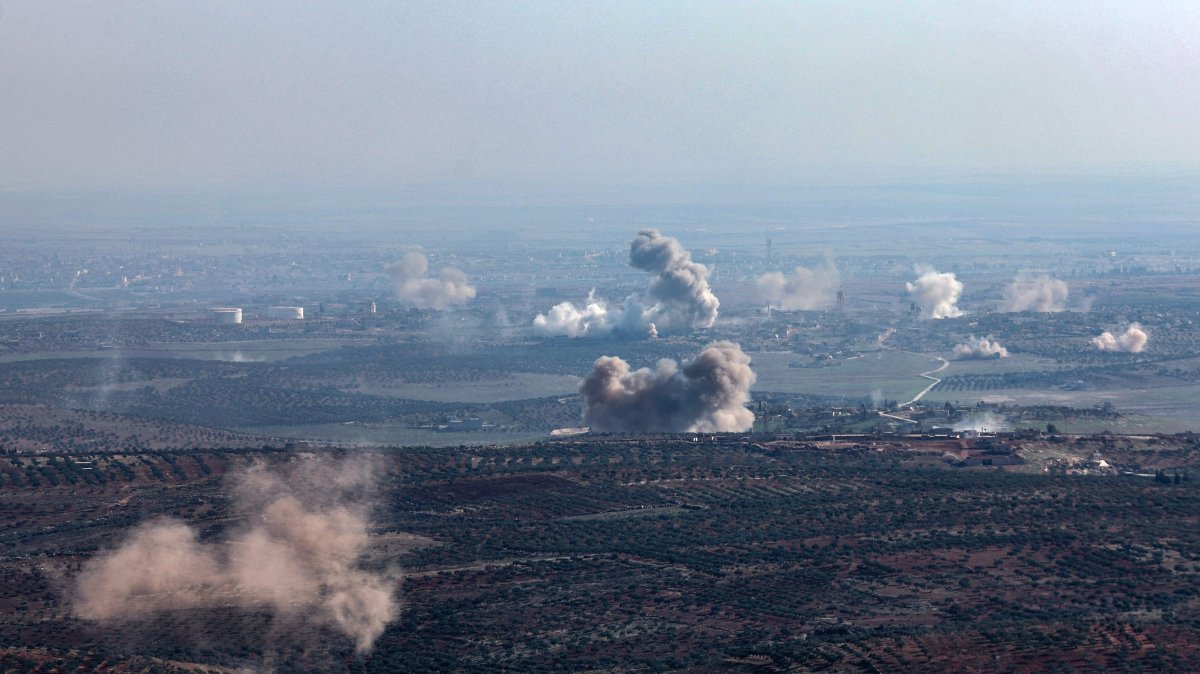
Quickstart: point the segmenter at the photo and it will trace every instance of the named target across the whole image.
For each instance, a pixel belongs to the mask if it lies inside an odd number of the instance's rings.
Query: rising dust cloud
[[[762,275],[755,281],[760,300],[785,311],[821,309],[828,306],[834,302],[837,288],[840,282],[840,275],[831,262],[825,268],[813,269],[797,266],[791,275],[787,276],[780,272],[769,272]]]
[[[440,270],[436,278],[428,277],[428,259],[423,255],[415,252],[407,254],[404,258],[388,267],[387,271],[392,277],[398,299],[405,304],[421,309],[443,310],[455,305],[465,304],[475,297],[476,291],[462,271],[453,267],[445,267]]]
[[[1069,294],[1069,288],[1065,282],[1046,276],[1032,276],[1021,274],[1005,288],[1002,312],[1060,312],[1065,311]]]
[[[619,357],[606,356],[598,359],[580,387],[584,402],[584,423],[596,431],[737,432],[752,429],[755,416],[746,406],[750,399],[750,388],[757,378],[750,366],[750,358],[734,342],[722,341],[710,345],[694,358],[681,365],[670,359],[660,360],[655,369],[643,368],[631,372],[629,364]]]
[[[1149,335],[1138,323],[1133,323],[1127,327],[1124,333],[1117,336],[1107,330],[1098,336],[1091,339],[1091,344],[1099,350],[1105,352],[1142,353],[1148,343]]]
[[[247,520],[243,526],[219,541],[200,541],[196,530],[179,520],[159,520],[139,526],[120,546],[87,562],[77,581],[73,610],[77,617],[104,623],[121,622],[145,617],[159,611],[231,606],[269,610],[284,623],[308,622],[331,627],[354,641],[357,651],[366,652],[398,613],[397,580],[392,574],[368,571],[358,565],[368,543],[366,501],[373,482],[370,459],[349,459],[334,463],[307,460],[279,470],[257,466],[236,477],[233,511]]]
[[[1009,355],[1007,349],[991,338],[971,337],[965,342],[955,345],[953,352],[956,358],[960,360],[1004,358]]]

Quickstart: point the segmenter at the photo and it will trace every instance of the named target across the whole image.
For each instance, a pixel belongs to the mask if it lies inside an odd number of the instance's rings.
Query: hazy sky
[[[554,186],[665,184],[791,184],[924,173],[1200,169],[1200,2],[692,2],[351,2],[68,2],[0,0],[0,190],[258,190],[492,184]]]

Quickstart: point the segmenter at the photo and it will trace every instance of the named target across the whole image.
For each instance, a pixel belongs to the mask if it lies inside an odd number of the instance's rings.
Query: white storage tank
[[[304,319],[304,311],[303,307],[295,306],[278,306],[274,307],[269,307],[266,311],[267,318],[275,320],[300,320]]]
[[[242,308],[218,307],[210,309],[210,314],[215,324],[222,325],[236,325],[242,323]]]

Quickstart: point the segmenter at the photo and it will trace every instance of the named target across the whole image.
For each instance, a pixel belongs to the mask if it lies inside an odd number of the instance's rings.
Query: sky
[[[418,186],[512,185],[516,189],[615,189],[643,185],[797,185],[941,175],[1200,171],[1200,2],[702,2],[297,2],[0,0],[0,192],[383,189]]]

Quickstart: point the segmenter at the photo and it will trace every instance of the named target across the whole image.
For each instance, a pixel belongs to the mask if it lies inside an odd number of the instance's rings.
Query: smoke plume
[[[462,271],[453,267],[445,267],[440,270],[436,278],[427,277],[428,261],[424,255],[414,252],[406,255],[399,261],[389,266],[386,271],[392,276],[398,298],[403,302],[417,308],[443,310],[452,305],[465,304],[476,296],[476,291]]]
[[[1107,330],[1097,337],[1092,338],[1091,342],[1099,351],[1110,352],[1141,353],[1147,345],[1149,337],[1148,333],[1137,323],[1130,324],[1122,335],[1116,336]]]
[[[647,229],[639,232],[630,245],[630,265],[654,275],[644,295],[635,293],[626,298],[622,306],[613,309],[590,293],[584,308],[580,308],[570,302],[559,303],[546,314],[539,314],[534,321],[535,328],[546,334],[576,337],[607,334],[615,330],[637,335],[680,332],[711,327],[717,318],[719,301],[710,288],[707,280],[709,271],[705,265],[692,261],[689,252],[674,238],[661,235],[657,230]]]
[[[757,378],[750,366],[750,358],[734,342],[722,341],[708,346],[694,358],[680,365],[671,359],[660,360],[654,370],[647,368],[631,371],[628,363],[619,357],[606,356],[598,359],[580,387],[584,403],[584,423],[597,431],[730,432],[746,431],[753,426],[754,414],[746,406],[750,399],[750,388]]]
[[[282,621],[311,621],[330,626],[355,641],[357,650],[365,653],[398,613],[395,577],[359,568],[358,561],[368,545],[367,516],[363,502],[372,484],[370,460],[345,460],[332,465],[309,459],[277,473],[258,465],[242,474],[235,489],[234,511],[246,519],[246,525],[225,539],[213,542],[199,541],[197,531],[180,520],[158,520],[138,527],[121,546],[89,560],[77,581],[73,613],[81,618],[103,622],[117,622],[148,616],[156,611],[229,606],[270,609]]]
[[[811,269],[800,266],[796,267],[790,277],[778,272],[769,272],[762,275],[756,281],[760,299],[783,310],[815,310],[829,305],[834,301],[840,278],[839,271],[830,263],[825,269]]]
[[[976,337],[972,336],[966,342],[956,345],[953,350],[955,356],[960,360],[1002,358],[1009,356],[1006,348],[989,338]]]
[[[913,300],[920,308],[922,318],[939,319],[961,316],[962,312],[956,305],[962,293],[963,285],[952,272],[940,273],[930,267],[918,266],[915,271],[920,275],[915,281],[906,283],[906,287]]]
[[[1001,311],[1008,312],[1032,311],[1037,312],[1060,312],[1065,310],[1070,289],[1065,282],[1046,276],[1028,276],[1020,273],[1004,290],[1004,300]]]
[[[540,314],[534,318],[534,327],[547,334],[562,335],[574,338],[594,334],[605,334],[613,329],[613,319],[619,315],[610,313],[604,301],[595,299],[595,289],[589,293],[585,306],[581,309],[569,301],[554,306],[547,314]]]
[[[973,414],[959,421],[952,426],[952,431],[997,432],[1007,430],[1007,423],[1005,418],[990,412],[981,413]]]

